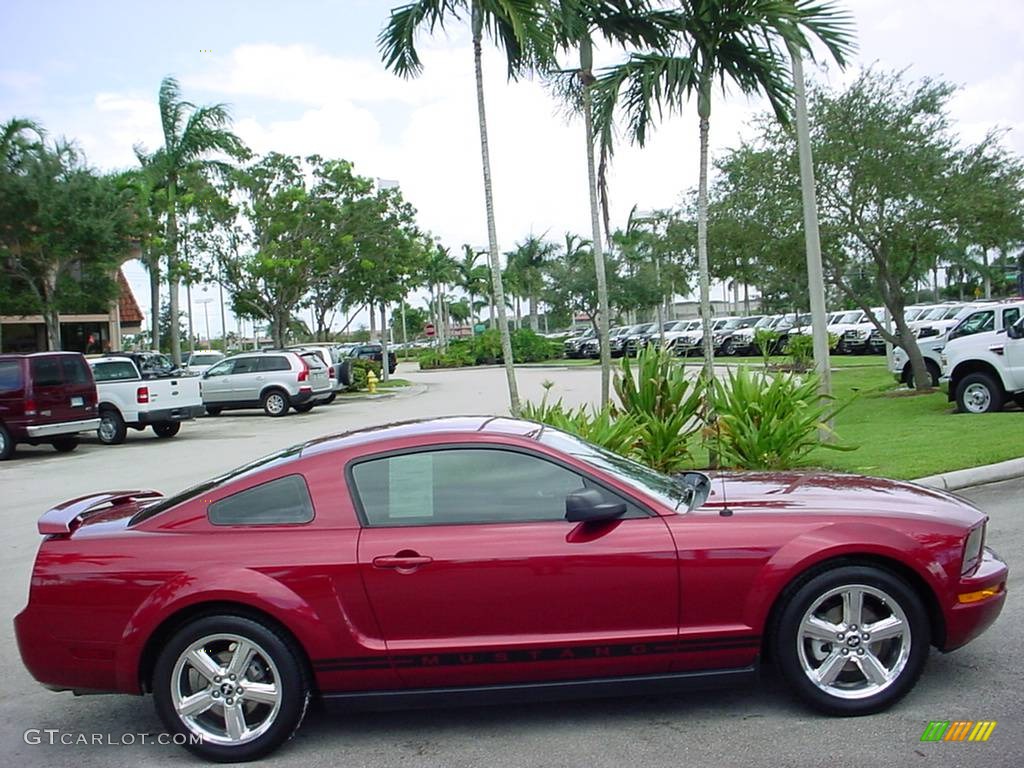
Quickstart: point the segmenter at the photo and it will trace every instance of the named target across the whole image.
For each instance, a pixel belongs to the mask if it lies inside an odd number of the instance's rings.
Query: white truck
[[[1021,316],[1021,304],[1013,305],[1004,305],[993,311],[995,322],[1000,328],[955,338],[947,342],[942,353],[943,374],[941,384],[950,401],[955,401],[959,411],[973,414],[999,411],[1010,398],[1024,408],[1024,320]]]
[[[175,375],[167,376],[144,375],[131,355],[110,355],[89,359],[97,389],[100,423],[97,434],[102,444],[113,445],[123,443],[129,427],[141,431],[151,426],[159,438],[170,438],[177,434],[182,421],[193,419],[204,413],[200,377]]]

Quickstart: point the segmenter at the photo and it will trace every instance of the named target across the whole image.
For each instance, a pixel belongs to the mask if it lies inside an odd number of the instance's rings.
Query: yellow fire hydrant
[[[370,394],[375,394],[377,389],[378,379],[375,373],[371,368],[367,372],[367,389]]]

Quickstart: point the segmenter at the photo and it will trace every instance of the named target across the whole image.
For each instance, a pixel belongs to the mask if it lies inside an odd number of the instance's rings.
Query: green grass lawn
[[[379,381],[377,385],[377,389],[399,388],[411,386],[408,380],[400,378],[390,377],[388,381]]]
[[[953,406],[941,392],[924,395],[901,394],[883,364],[873,368],[856,368],[832,372],[833,393],[841,401],[855,397],[850,406],[836,417],[835,428],[841,444],[859,446],[849,453],[819,448],[810,455],[812,464],[844,471],[907,479],[992,463],[1024,456],[1024,413],[1014,407],[1001,413],[977,415],[953,413]]]
[[[851,367],[856,368],[864,367],[885,369],[886,363],[886,356],[874,355],[830,355],[830,367],[834,369]],[[763,358],[759,356],[740,356],[736,357],[715,357],[715,365],[751,364],[758,365],[763,364]],[[786,364],[791,363],[791,359],[785,356],[771,356],[768,362],[778,364]],[[687,359],[691,365],[695,363],[699,364],[702,358],[696,357]]]

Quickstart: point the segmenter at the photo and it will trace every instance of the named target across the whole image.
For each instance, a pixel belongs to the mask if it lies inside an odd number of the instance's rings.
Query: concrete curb
[[[916,479],[912,482],[922,485],[943,490],[953,491],[973,486],[988,484],[1016,478],[1024,476],[1024,458],[1017,458],[993,464],[953,471]]]

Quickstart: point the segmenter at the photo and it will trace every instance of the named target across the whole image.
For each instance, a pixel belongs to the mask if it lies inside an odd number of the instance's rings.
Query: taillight
[[[24,411],[25,415],[30,416],[37,415],[37,405],[35,401],[31,399],[25,401],[24,407]]]
[[[150,402],[150,399],[148,387],[143,386],[137,388],[137,403],[142,404],[146,404]]]
[[[330,366],[328,372],[329,378],[336,378],[336,371],[334,365]]]
[[[310,367],[304,357],[300,357],[300,361],[302,365],[302,370],[298,371],[297,382],[303,382],[308,380],[310,371]]]

